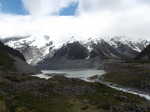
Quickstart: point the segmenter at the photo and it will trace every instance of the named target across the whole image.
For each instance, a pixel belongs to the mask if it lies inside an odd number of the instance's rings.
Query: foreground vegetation
[[[115,90],[98,83],[90,83],[77,79],[69,79],[62,76],[56,76],[49,80],[41,79],[30,76],[13,73],[0,73],[0,112],[149,112],[150,108],[150,102],[144,99],[137,96],[121,92]]]
[[[13,64],[14,60],[5,52],[0,51],[2,52],[1,53],[0,56],[1,54],[0,59],[0,70],[6,71],[11,70],[13,70],[14,72],[15,68]]]
[[[126,87],[132,88],[145,92],[149,94],[150,92],[150,63],[143,61],[130,61],[126,62],[112,63],[107,64],[106,71],[108,71],[108,73],[104,75],[104,80],[110,82]]]

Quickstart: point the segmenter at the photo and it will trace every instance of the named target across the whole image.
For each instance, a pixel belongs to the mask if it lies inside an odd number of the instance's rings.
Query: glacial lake
[[[46,79],[50,78],[55,75],[63,75],[69,78],[76,78],[85,79],[85,80],[90,77],[97,75],[100,76],[104,74],[106,72],[104,70],[90,69],[84,69],[80,70],[74,69],[76,70],[44,70],[43,69],[42,74],[35,75],[41,78],[46,78]]]

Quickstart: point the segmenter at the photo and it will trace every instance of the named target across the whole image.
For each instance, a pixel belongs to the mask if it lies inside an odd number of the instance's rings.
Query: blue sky
[[[22,0],[0,0],[1,6],[1,12],[4,13],[17,14],[22,14],[20,15],[28,14],[26,10],[25,10],[21,1]]]
[[[26,11],[23,5],[22,0],[0,0],[1,7],[0,10],[2,13],[12,14],[23,15],[28,15],[29,13],[30,12]],[[68,7],[64,8],[59,11],[59,15],[62,16],[71,16],[75,14],[78,4],[79,3],[71,3]]]
[[[67,16],[70,15],[75,15],[76,10],[78,6],[78,3],[73,3],[71,4],[67,7],[60,10],[59,15]]]

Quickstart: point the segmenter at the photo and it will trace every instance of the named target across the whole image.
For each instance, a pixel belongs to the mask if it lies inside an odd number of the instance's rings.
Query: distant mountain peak
[[[3,42],[7,45],[16,49],[23,53],[28,63],[35,65],[39,62],[48,57],[50,58],[54,56],[55,52],[63,46],[66,46],[67,44],[77,42],[77,41],[82,45],[89,51],[87,52],[93,52],[94,48],[97,47],[96,53],[98,49],[98,51],[102,53],[98,54],[105,55],[102,57],[118,57],[116,58],[129,57],[129,58],[133,57],[143,50],[150,42],[149,40],[139,39],[133,40],[135,39],[127,39],[127,37],[119,36],[114,37],[109,39],[103,38],[88,38],[87,40],[83,41],[83,40],[81,41],[77,40],[77,38],[73,36],[67,41],[57,44],[58,43],[53,40],[55,39],[47,35],[42,35],[37,37],[34,35],[29,35],[31,36],[16,37],[18,38],[13,37],[11,38],[3,39]]]

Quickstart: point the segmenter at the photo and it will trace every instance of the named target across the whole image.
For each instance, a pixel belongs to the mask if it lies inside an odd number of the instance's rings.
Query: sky
[[[86,40],[90,38],[110,38],[116,36],[121,36],[125,38],[136,39],[141,38],[150,39],[150,13],[149,15],[150,9],[150,0],[0,0],[0,37],[20,36],[29,35],[33,35],[42,38],[43,35],[49,35],[53,40],[60,41],[64,41],[70,39],[72,36],[78,40]]]

